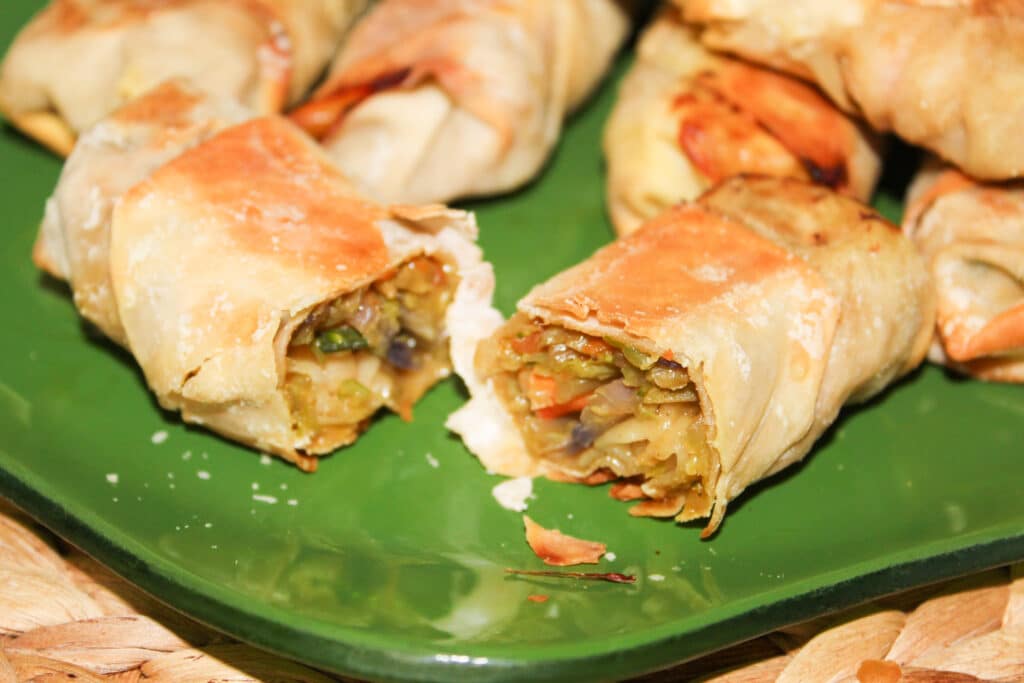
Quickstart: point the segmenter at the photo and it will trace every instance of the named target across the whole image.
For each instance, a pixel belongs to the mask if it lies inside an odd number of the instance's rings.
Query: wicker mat
[[[341,680],[238,643],[188,619],[136,589],[76,549],[63,544],[16,509],[0,499],[0,682],[79,683],[155,681],[208,683],[258,681],[315,683]],[[718,683],[858,681],[862,683],[1024,681],[1024,564],[885,599],[869,606],[792,627],[660,673],[637,679],[644,682],[706,680]]]

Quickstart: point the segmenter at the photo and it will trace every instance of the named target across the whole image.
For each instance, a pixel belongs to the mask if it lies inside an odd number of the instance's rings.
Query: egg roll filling
[[[292,427],[307,453],[320,453],[330,447],[325,444],[351,443],[367,425],[371,417],[383,406],[410,420],[413,405],[435,382],[451,373],[444,319],[458,281],[452,265],[434,257],[419,256],[405,262],[371,284],[314,308],[296,329],[290,341],[286,361],[285,391],[293,421]]]
[[[519,312],[493,337],[480,346],[476,360],[482,375],[490,378],[499,397],[515,419],[530,455],[551,464],[558,471],[582,479],[601,471],[638,482],[648,500],[637,513],[690,519],[708,514],[711,504],[710,491],[717,461],[710,446],[696,388],[685,368],[670,357],[653,355],[611,338],[599,338],[557,326],[543,324]]]

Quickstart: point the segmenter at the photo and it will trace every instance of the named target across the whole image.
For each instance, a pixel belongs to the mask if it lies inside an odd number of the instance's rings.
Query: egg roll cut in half
[[[818,186],[787,179],[738,177],[724,182],[694,203],[679,205],[533,290],[518,305],[518,312],[479,346],[469,385],[473,400],[449,421],[490,470],[509,475],[537,475],[583,480],[597,472],[638,482],[646,498],[631,514],[671,517],[681,521],[710,517],[705,536],[717,529],[729,503],[751,484],[802,459],[847,402],[865,400],[920,363],[926,351],[934,320],[934,296],[922,260],[900,231],[864,205]],[[479,429],[487,419],[498,428]]]
[[[114,204],[121,195],[166,162],[224,128],[250,118],[250,112],[232,100],[206,94],[182,81],[174,80],[165,83],[122,107],[83,134],[65,163],[53,194],[48,201],[33,253],[35,264],[55,277],[69,282],[78,312],[121,346],[127,344],[110,281],[109,259],[110,223]]]
[[[640,37],[636,60],[624,79],[603,136],[608,169],[607,192],[609,211],[618,234],[626,234],[678,201],[694,199],[713,184],[733,175],[756,173],[814,181],[866,202],[881,171],[877,137],[836,108],[814,87],[789,76],[708,51],[698,40],[694,29],[683,24],[678,10],[667,6]]]
[[[938,314],[935,340],[929,355],[930,359],[972,376],[991,381],[1024,382],[1024,182],[984,183],[975,180],[932,158],[925,165],[912,184],[908,194],[904,231],[923,254],[937,288]]]
[[[51,0],[17,35],[0,67],[0,110],[15,126],[60,154],[69,154],[77,135],[126,102],[170,78],[187,78],[206,91],[235,99],[262,114],[279,111],[302,96],[324,70],[345,30],[366,3],[361,0]]]
[[[320,141],[359,188],[382,201],[429,202],[508,191],[530,180],[539,170],[557,141],[564,117],[586,97],[607,70],[630,25],[628,8],[635,0],[383,0],[359,22],[338,55],[328,77],[307,103],[293,113],[292,118]]]
[[[684,9],[685,19],[698,25],[705,45],[779,68],[816,83],[844,110],[864,117],[876,130],[893,132],[912,143],[927,148],[976,177],[994,181],[1024,175],[1024,138],[1018,130],[1024,111],[1024,2],[1017,0],[846,0],[840,3],[817,0],[673,0]]]
[[[430,386],[450,373],[448,342],[454,318],[477,316],[476,303],[486,310],[492,274],[472,240],[476,231],[473,215],[439,206],[382,206],[362,199],[312,140],[283,118],[259,118],[228,128],[166,164],[121,197],[113,212],[109,270],[129,347],[161,405],[230,438],[279,455],[308,471],[316,469],[317,457],[354,441],[380,406],[410,417],[412,406]]]

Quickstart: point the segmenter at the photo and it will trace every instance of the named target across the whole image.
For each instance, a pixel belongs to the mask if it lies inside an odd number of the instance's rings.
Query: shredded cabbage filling
[[[292,334],[286,359],[285,391],[297,437],[308,444],[303,451],[322,452],[333,445],[352,443],[379,408],[386,407],[411,420],[412,405],[439,379],[451,373],[444,319],[458,281],[452,266],[434,257],[420,256],[403,263],[374,283],[314,308]]]
[[[490,377],[499,397],[515,418],[530,454],[554,465],[558,470],[582,479],[602,470],[641,482],[642,492],[651,500],[660,502],[658,516],[677,516],[688,519],[708,514],[711,505],[709,484],[716,462],[710,447],[696,389],[686,369],[669,357],[648,354],[629,344],[540,323],[520,313],[513,316],[500,333],[481,346],[476,360],[484,376]]]

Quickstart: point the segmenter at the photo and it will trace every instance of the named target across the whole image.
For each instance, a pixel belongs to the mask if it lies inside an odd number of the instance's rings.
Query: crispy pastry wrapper
[[[276,112],[305,93],[325,68],[345,30],[366,4],[363,0],[168,0],[52,0],[17,36],[0,67],[0,110],[16,126],[60,154],[69,154],[77,136],[120,106],[170,78],[185,78],[207,92],[233,98],[260,113]]]
[[[79,313],[120,345],[127,344],[110,281],[109,259],[110,223],[114,205],[121,195],[169,160],[228,126],[240,122],[252,116],[245,108],[230,100],[206,95],[181,80],[167,82],[125,105],[82,135],[65,163],[58,184],[48,202],[33,253],[35,264],[55,277],[69,282]]]
[[[293,113],[293,119],[321,141],[361,190],[383,201],[442,202],[459,197],[503,192],[525,183],[537,173],[554,146],[566,114],[579,104],[603,76],[629,29],[628,0],[518,0],[512,3],[501,0],[383,0],[356,26],[312,100]]]
[[[127,343],[161,405],[228,437],[295,462],[304,469],[315,469],[315,456],[343,444],[310,440],[295,433],[284,386],[285,360],[291,336],[313,308],[376,281],[404,261],[419,255],[439,255],[452,263],[460,279],[445,317],[448,330],[458,327],[458,317],[486,315],[492,283],[491,270],[472,241],[477,231],[473,215],[439,206],[382,206],[361,198],[313,141],[283,118],[258,118],[226,129],[163,166],[123,195],[114,208],[110,248],[110,275]]]
[[[974,176],[988,180],[1015,178],[1024,173],[1024,136],[1019,135],[1019,123],[1024,117],[1024,54],[1019,47],[1024,41],[1024,8],[1018,0],[958,2],[883,0],[851,0],[825,3],[818,0],[673,0],[684,9],[686,19],[697,24],[707,45],[794,73],[819,85],[841,108],[864,117],[876,130],[891,131],[913,143],[927,148]]]
[[[646,353],[671,357],[686,369],[695,385],[716,462],[706,487],[714,494],[708,533],[719,525],[728,503],[751,484],[803,458],[847,402],[865,400],[920,363],[927,349],[934,320],[934,292],[920,256],[897,229],[865,206],[825,189],[789,179],[733,178],[714,188],[696,203],[677,206],[578,265],[534,288],[518,305],[518,310],[545,323],[627,343]],[[506,475],[542,475],[553,466],[527,455],[521,437],[489,382],[462,366],[472,399],[448,421],[488,469]]]
[[[970,375],[990,381],[1024,382],[1024,186],[1021,182],[981,183],[934,159],[929,159],[916,177],[909,190],[903,229],[920,250],[934,279],[938,297],[938,316],[934,343],[929,355],[931,360]]]
[[[835,107],[821,92],[797,79],[709,51],[699,43],[696,30],[682,23],[680,11],[667,6],[639,38],[636,60],[623,81],[602,141],[608,165],[607,190],[609,212],[618,234],[627,234],[678,201],[692,200],[717,182],[734,175],[757,173],[818,182],[866,202],[880,173],[879,138]]]

